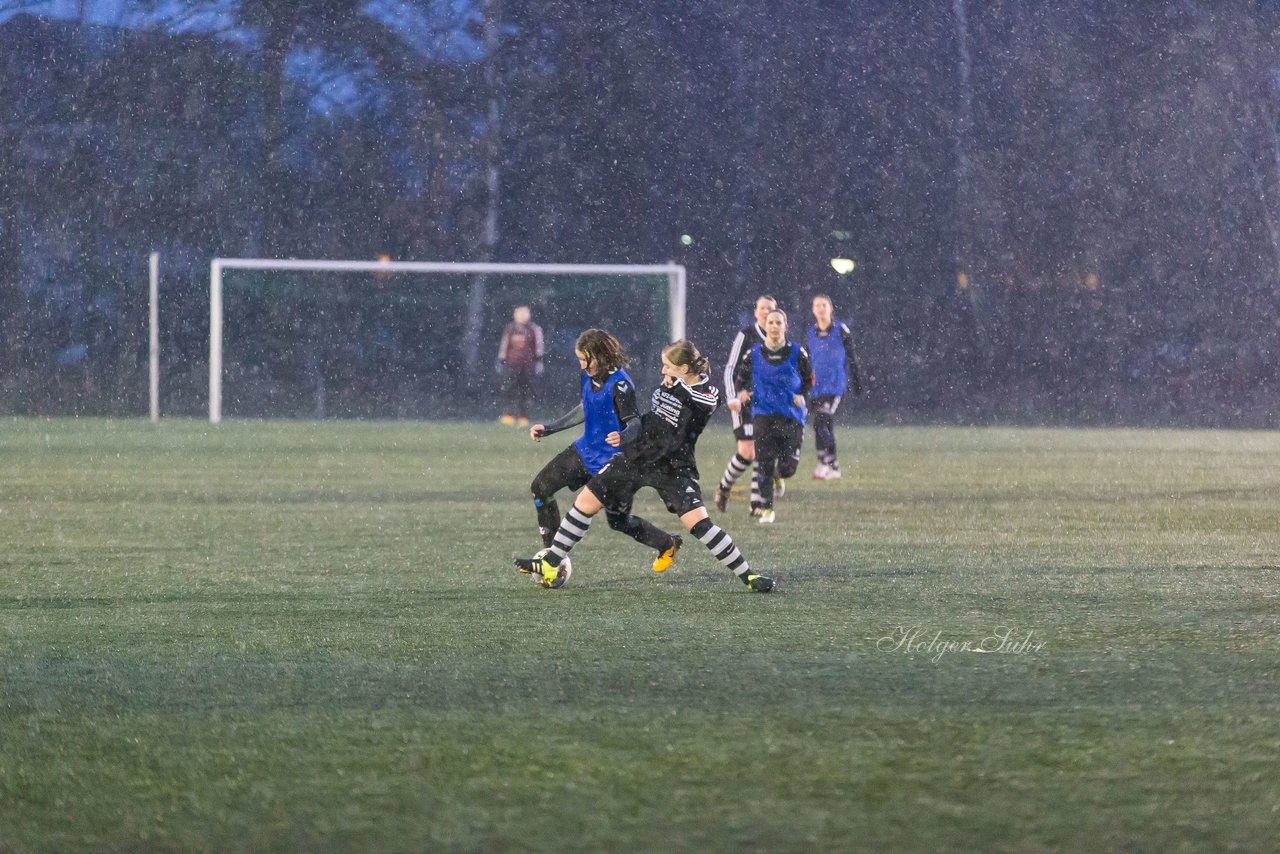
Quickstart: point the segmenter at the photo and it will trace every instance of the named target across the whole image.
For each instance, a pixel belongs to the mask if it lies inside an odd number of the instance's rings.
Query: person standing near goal
[[[533,390],[534,378],[543,374],[544,341],[542,329],[531,320],[531,309],[527,306],[517,306],[513,312],[513,319],[504,329],[500,343],[496,367],[497,371],[502,378],[503,413],[499,420],[505,424],[529,425],[528,413]]]
[[[555,494],[563,488],[578,490],[605,466],[623,443],[639,434],[640,426],[634,383],[624,369],[629,362],[620,343],[608,332],[598,329],[589,329],[580,334],[575,344],[575,353],[582,371],[580,404],[549,424],[535,423],[530,428],[530,438],[537,443],[543,438],[579,424],[585,424],[583,434],[544,466],[531,483],[531,490],[544,547],[550,547],[561,520]]]
[[[735,368],[735,380],[742,389],[740,400],[752,403],[754,416],[757,486],[760,495],[759,522],[768,525],[776,520],[773,505],[775,489],[774,479],[784,480],[794,475],[798,467],[805,428],[805,411],[806,399],[813,386],[813,372],[808,353],[800,344],[787,341],[787,318],[785,312],[775,309],[768,313],[764,326],[766,337],[764,342],[754,345]]]
[[[855,353],[850,329],[845,323],[834,320],[832,299],[824,294],[817,294],[812,301],[812,312],[816,321],[808,329],[808,350],[813,363],[815,382],[811,398],[813,424],[818,462],[812,477],[816,480],[832,480],[841,478],[834,432],[834,416],[847,389],[851,389],[855,395],[862,395],[863,385]]]
[[[586,534],[594,516],[604,509],[610,526],[659,551],[652,570],[662,572],[671,566],[683,540],[680,536],[666,533],[631,511],[635,493],[645,485],[655,489],[670,512],[678,516],[689,532],[709,549],[714,557],[754,592],[769,593],[776,587],[772,578],[754,573],[729,534],[712,522],[702,501],[695,455],[696,442],[720,402],[720,394],[708,377],[709,364],[693,343],[683,339],[667,346],[662,353],[662,383],[653,392],[650,411],[642,417],[640,434],[630,442],[580,491],[571,509],[565,515],[549,549],[540,557],[514,559],[519,571],[540,576],[545,587],[555,587],[560,580],[559,566]]]
[[[734,377],[734,371],[744,355],[756,344],[765,341],[764,323],[768,312],[777,308],[777,299],[768,295],[759,295],[754,303],[754,323],[745,326],[734,338],[725,367],[723,385],[737,447],[734,455],[730,458],[722,475],[715,498],[715,505],[720,512],[726,511],[733,485],[752,464],[756,456],[753,438],[752,406],[739,401],[739,388]],[[755,485],[758,479],[753,476],[750,508],[753,514],[759,509],[759,495]]]

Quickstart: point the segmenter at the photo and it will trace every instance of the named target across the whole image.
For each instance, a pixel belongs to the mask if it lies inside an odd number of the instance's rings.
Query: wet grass
[[[575,578],[565,591],[542,591],[507,568],[510,556],[536,547],[526,482],[561,444],[533,445],[512,429],[484,424],[232,423],[14,420],[0,428],[0,850],[1007,850],[1271,850],[1280,823],[1280,436],[1274,433],[846,428],[840,435],[847,478],[835,484],[793,480],[771,529],[751,524],[740,501],[719,519],[758,569],[784,578],[782,596],[750,595],[694,543],[663,577],[648,572],[651,555],[599,523],[575,554]],[[711,483],[731,450],[725,429],[703,440],[703,475]],[[653,519],[670,518],[648,497],[638,507]]]

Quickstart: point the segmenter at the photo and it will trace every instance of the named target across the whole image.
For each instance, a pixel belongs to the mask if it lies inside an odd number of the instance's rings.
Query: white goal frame
[[[272,270],[295,270],[325,272],[403,272],[490,275],[573,275],[648,276],[663,275],[667,276],[670,339],[674,341],[685,338],[687,285],[686,270],[682,265],[580,264],[452,262],[410,262],[347,260],[232,258],[220,258],[211,261],[210,294],[209,416],[210,423],[219,424],[222,419],[223,333],[223,270],[230,269]]]

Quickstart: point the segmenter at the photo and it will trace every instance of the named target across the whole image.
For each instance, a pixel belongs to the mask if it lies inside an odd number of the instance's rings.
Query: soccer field
[[[781,578],[781,594],[752,595],[691,539],[671,572],[654,576],[651,553],[598,521],[577,551],[569,587],[543,591],[509,564],[538,546],[527,482],[566,437],[531,444],[523,431],[488,424],[164,422],[8,420],[0,423],[0,850],[935,851],[1275,850],[1280,828],[1280,433],[1200,431],[870,428],[840,430],[844,481],[811,482],[812,444],[770,527],[753,524],[740,500],[713,518],[732,534],[756,570]],[[699,446],[708,496],[732,447],[720,422]],[[636,509],[661,524],[676,525],[649,492]]]

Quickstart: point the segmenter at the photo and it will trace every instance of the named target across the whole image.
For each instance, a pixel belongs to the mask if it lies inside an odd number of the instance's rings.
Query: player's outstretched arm
[[[577,425],[583,423],[585,419],[584,409],[581,402],[572,409],[550,423],[544,425],[541,434],[535,440],[561,431]]]

